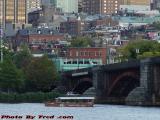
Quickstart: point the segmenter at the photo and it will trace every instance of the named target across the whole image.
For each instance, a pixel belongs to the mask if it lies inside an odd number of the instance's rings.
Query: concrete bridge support
[[[154,81],[154,67],[152,59],[148,58],[149,59],[141,60],[140,69],[140,86],[136,88],[132,91],[129,94],[125,101],[126,101],[126,104],[131,105],[153,105],[153,100],[154,102],[153,98],[154,94],[153,95]]]
[[[105,86],[105,80],[106,82],[105,78],[106,76],[105,72],[102,67],[97,67],[93,68],[93,86],[95,87],[96,93],[96,100],[100,102],[99,100],[103,100],[104,99],[103,96],[104,96],[106,87]]]

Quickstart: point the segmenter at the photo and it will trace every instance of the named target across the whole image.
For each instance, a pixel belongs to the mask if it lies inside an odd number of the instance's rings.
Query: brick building
[[[84,12],[92,15],[93,14],[110,14],[117,13],[117,12],[119,8],[120,3],[121,5],[121,0],[83,0],[83,6],[82,11]]]
[[[103,48],[97,47],[93,48],[93,47],[76,48],[72,47],[74,48],[68,48],[67,53],[67,58],[70,59],[101,59],[103,64],[106,64],[107,54],[106,48],[104,46]]]
[[[13,39],[12,42],[13,40],[13,48],[16,50],[20,45],[24,44],[28,45],[31,49],[32,50],[45,49],[43,48],[52,50],[53,44],[57,41],[63,40],[64,39],[64,35],[56,32],[57,31],[55,31],[51,29],[48,29],[42,28],[40,29],[27,29],[19,30],[16,35]]]
[[[84,27],[84,22],[83,22],[79,19],[69,19],[68,17],[68,20],[60,23],[60,33],[67,33],[73,36],[79,35],[83,29]]]
[[[110,17],[107,18],[99,19],[91,21],[89,21],[89,23],[91,27],[102,26],[114,26],[118,25],[118,21],[115,20]]]

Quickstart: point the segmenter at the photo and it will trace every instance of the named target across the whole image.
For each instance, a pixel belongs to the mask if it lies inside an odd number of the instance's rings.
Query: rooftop
[[[53,29],[47,28],[26,28],[28,29],[23,29],[18,31],[19,34],[24,35],[30,35],[37,34],[50,35],[54,35],[61,34],[59,32]]]

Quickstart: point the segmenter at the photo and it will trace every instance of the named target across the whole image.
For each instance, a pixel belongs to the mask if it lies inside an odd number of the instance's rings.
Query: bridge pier
[[[153,60],[149,58],[147,59],[141,60],[140,65],[140,86],[135,88],[133,91],[131,91],[125,101],[127,103],[125,104],[132,105],[153,105],[153,101],[155,100],[152,99],[154,95],[153,92],[154,75],[154,66],[152,61]]]
[[[104,96],[106,93],[106,79],[107,75],[106,72],[105,72],[103,67],[102,66],[100,67],[94,67],[92,71],[93,71],[93,85],[96,91],[96,102],[98,103],[102,103],[102,100],[105,100]]]

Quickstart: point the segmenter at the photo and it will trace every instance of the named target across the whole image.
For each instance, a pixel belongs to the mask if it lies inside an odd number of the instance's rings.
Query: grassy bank
[[[60,96],[60,94],[55,92],[50,92],[46,93],[40,92],[27,92],[29,93],[24,93],[20,94],[16,93],[0,93],[0,103],[39,103],[44,102],[46,101],[55,99],[55,98]]]

